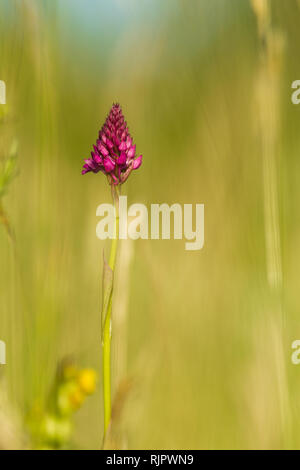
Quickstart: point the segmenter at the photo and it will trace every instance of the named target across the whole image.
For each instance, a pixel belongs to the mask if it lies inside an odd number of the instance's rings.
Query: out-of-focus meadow
[[[101,291],[102,251],[110,246],[96,238],[96,206],[110,200],[109,187],[103,174],[81,176],[82,158],[87,158],[112,102],[120,102],[143,161],[141,169],[132,175],[124,187],[130,203],[205,203],[205,248],[199,252],[185,251],[184,241],[144,240],[121,242],[113,316],[113,390],[119,401],[114,434],[115,447],[133,449],[300,448],[300,366],[291,364],[291,342],[300,338],[299,301],[300,231],[299,226],[300,108],[291,104],[291,83],[299,77],[300,4],[296,1],[272,0],[267,14],[256,4],[256,15],[248,0],[0,0],[0,79],[7,83],[7,105],[0,105],[0,164],[16,151],[17,171],[1,201],[2,220],[10,224],[11,237],[4,223],[0,228],[0,338],[7,344],[7,364],[0,367],[0,448],[31,447],[35,415],[44,414],[60,362],[68,357],[76,367],[98,371],[97,390],[73,416],[71,448],[101,448],[103,419],[101,381]]]

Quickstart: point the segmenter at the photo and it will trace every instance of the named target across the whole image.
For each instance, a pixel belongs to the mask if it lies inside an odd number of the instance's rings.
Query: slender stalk
[[[282,301],[282,261],[279,205],[278,162],[280,145],[281,121],[280,97],[285,41],[283,33],[277,29],[272,20],[272,0],[251,0],[257,19],[260,42],[260,63],[258,73],[256,89],[257,97],[257,106],[255,110],[255,122],[258,122],[261,142],[261,148],[263,167],[264,210],[265,228],[266,267],[268,285],[270,289],[270,315],[268,326],[268,334],[276,346],[276,353],[274,374],[278,385],[278,390],[272,389],[273,394],[277,393],[280,416],[283,445],[288,448],[292,438],[291,415],[291,408],[288,384],[288,376],[284,351],[286,319]],[[267,348],[265,342],[263,347]]]
[[[103,328],[103,339],[102,343],[103,353],[103,389],[104,411],[104,437],[105,437],[111,418],[111,322],[112,300],[112,290],[109,300]],[[112,186],[112,193],[115,210],[114,233],[114,237],[111,244],[111,248],[109,260],[109,266],[114,274],[116,258],[119,235],[119,191],[116,186]]]

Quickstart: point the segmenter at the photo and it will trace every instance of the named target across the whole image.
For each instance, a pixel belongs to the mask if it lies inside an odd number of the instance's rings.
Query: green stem
[[[103,340],[102,344],[103,352],[103,389],[104,411],[104,437],[105,437],[111,418],[111,322],[112,300],[112,293],[111,293],[106,313],[103,334]],[[112,192],[115,210],[115,214],[114,237],[112,241],[109,262],[109,266],[114,273],[116,258],[119,234],[119,210],[118,206],[119,202],[119,193],[117,187],[112,187]]]

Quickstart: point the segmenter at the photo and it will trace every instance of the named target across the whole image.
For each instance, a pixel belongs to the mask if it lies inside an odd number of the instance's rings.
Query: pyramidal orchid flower
[[[107,175],[110,185],[121,185],[127,180],[132,170],[138,169],[142,163],[142,155],[136,157],[136,147],[131,136],[120,105],[114,103],[102,128],[99,133],[99,137],[91,153],[91,158],[85,160],[85,164],[83,165],[82,174],[90,172],[98,173],[100,171]]]
[[[104,424],[103,445],[104,446],[111,429],[111,355],[112,317],[112,305],[114,280],[119,234],[119,198],[121,191],[121,186],[127,179],[132,171],[138,169],[142,163],[142,155],[136,157],[136,147],[129,132],[128,127],[119,104],[113,104],[108,116],[102,128],[99,133],[99,137],[91,153],[91,158],[86,159],[82,171],[82,175],[90,172],[97,173],[100,171],[106,175],[110,184],[114,207],[114,236],[112,239],[109,260],[103,259],[102,308],[102,374],[103,396]]]

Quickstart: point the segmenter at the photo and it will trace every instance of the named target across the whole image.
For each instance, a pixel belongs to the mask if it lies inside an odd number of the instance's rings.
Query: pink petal
[[[92,159],[86,159],[85,161],[87,166],[92,170],[96,169],[95,168],[95,165]]]
[[[127,148],[126,144],[123,140],[119,146],[119,150],[122,151],[126,150]]]
[[[132,167],[134,170],[139,168],[141,166],[142,162],[142,155],[140,155],[140,156],[136,158],[133,162],[133,166]]]
[[[136,145],[135,145],[131,147],[128,152],[127,155],[129,159],[134,158],[136,149]]]
[[[126,142],[127,149],[129,149],[132,145],[132,140],[130,136],[128,136]]]
[[[98,148],[102,155],[105,157],[109,155],[109,153],[105,146],[101,143],[99,143],[98,146]]]
[[[103,164],[106,172],[110,173],[114,170],[115,166],[115,161],[113,160],[109,157],[108,157],[103,160]]]
[[[106,144],[111,150],[113,147],[113,142],[111,140],[107,139]]]
[[[127,160],[126,154],[125,152],[121,152],[121,153],[117,160],[117,164],[120,165],[124,165],[126,162],[126,158]]]
[[[92,158],[95,162],[99,164],[102,163],[102,159],[98,152],[98,150],[96,146],[94,146],[94,148],[95,152],[91,152]]]
[[[101,156],[98,156],[100,155],[95,153],[94,156],[94,160],[97,164],[101,164],[102,163],[102,159]]]

